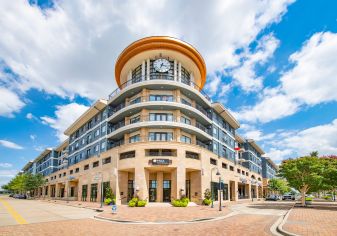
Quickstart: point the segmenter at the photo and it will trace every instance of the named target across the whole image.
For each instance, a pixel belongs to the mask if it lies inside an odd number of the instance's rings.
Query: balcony
[[[211,100],[209,96],[203,91],[202,91],[200,87],[193,82],[189,80],[185,79],[183,79],[180,81],[175,81],[173,75],[164,74],[160,73],[150,73],[150,80],[165,80],[179,82],[181,83],[189,86],[201,93],[207,100],[211,102]],[[114,97],[119,94],[122,90],[130,86],[130,85],[142,82],[147,81],[145,76],[138,76],[129,80],[124,83],[118,88],[111,93],[108,98],[108,100],[112,99]]]

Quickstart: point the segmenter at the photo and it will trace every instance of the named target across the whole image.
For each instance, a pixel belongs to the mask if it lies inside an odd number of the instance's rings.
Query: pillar
[[[142,80],[146,79],[145,78],[145,60],[143,60],[142,65]]]
[[[147,61],[146,76],[146,80],[150,80],[150,60],[148,57]]]
[[[156,173],[157,187],[157,196],[156,201],[158,202],[162,202],[163,200],[163,172],[158,172]]]
[[[143,166],[144,165],[136,165],[135,170],[135,193],[139,198],[143,200],[148,199],[148,191],[146,179],[146,171]]]
[[[179,80],[177,78],[177,62],[178,61],[174,60],[174,81],[175,81]]]

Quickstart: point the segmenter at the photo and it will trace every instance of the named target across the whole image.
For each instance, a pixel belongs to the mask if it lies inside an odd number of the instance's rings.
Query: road
[[[230,217],[225,219],[215,221],[184,224],[153,225],[145,224],[139,225],[133,224],[115,223],[93,219],[96,212],[92,210],[32,200],[20,200],[4,197],[0,197],[0,235],[20,235],[24,236],[37,235],[69,235],[73,236],[82,235],[106,235],[110,233],[116,235],[194,235],[247,235],[271,235],[270,228],[278,218],[290,208],[291,204],[277,203],[238,204],[230,206],[234,214]]]
[[[58,221],[62,220],[91,218],[98,213],[89,209],[79,208],[44,202],[39,201],[15,199],[4,196],[0,196],[0,226],[12,225],[25,224],[45,222]]]

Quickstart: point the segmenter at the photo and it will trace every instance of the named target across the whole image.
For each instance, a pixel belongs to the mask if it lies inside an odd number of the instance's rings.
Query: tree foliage
[[[28,191],[32,191],[44,185],[45,181],[44,177],[40,174],[38,174],[34,175],[29,173],[24,173],[26,174],[19,174],[14,177],[7,185],[2,186],[2,188],[18,193],[25,193]]]
[[[317,158],[318,152],[313,152],[308,156],[302,157],[295,159],[284,160],[280,166],[279,176],[285,178],[288,182],[290,186],[296,189],[301,192],[302,198],[302,205],[305,205],[305,193],[315,192],[323,190],[331,190],[337,188],[337,160],[332,158]]]
[[[271,191],[278,192],[282,194],[290,191],[290,188],[286,180],[278,178],[272,178],[274,179],[270,179],[268,183],[268,187]]]

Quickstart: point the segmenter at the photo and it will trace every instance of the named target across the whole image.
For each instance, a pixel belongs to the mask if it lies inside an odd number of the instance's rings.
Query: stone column
[[[158,172],[156,173],[157,187],[157,196],[156,201],[158,202],[162,202],[163,200],[163,172]]]
[[[59,184],[60,185],[61,184],[57,183],[55,185],[55,198],[59,198],[60,196],[60,192],[59,194],[60,188]]]
[[[186,175],[186,171],[184,163],[185,159],[185,150],[180,150],[178,149],[177,168],[177,196],[178,200],[182,196],[180,195],[185,194]],[[182,189],[183,191],[180,190]]]
[[[144,200],[147,199],[148,199],[148,192],[146,178],[144,166],[141,164],[135,166],[135,192],[138,196],[139,198]],[[142,158],[142,157],[138,159],[141,160]],[[138,193],[137,191],[138,189]],[[137,160],[137,157],[136,158]]]

